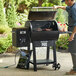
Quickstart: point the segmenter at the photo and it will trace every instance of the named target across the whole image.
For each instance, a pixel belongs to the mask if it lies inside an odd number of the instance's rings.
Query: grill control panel
[[[30,41],[30,36],[29,32],[27,28],[13,28],[12,31],[13,31],[12,36],[12,40],[13,46],[20,47],[24,47],[29,45]]]

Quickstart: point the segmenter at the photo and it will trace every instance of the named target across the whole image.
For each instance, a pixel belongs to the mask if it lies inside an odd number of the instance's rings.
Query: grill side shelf
[[[59,34],[64,34],[69,33],[67,34],[73,33],[71,31],[68,31],[64,32],[59,32]]]

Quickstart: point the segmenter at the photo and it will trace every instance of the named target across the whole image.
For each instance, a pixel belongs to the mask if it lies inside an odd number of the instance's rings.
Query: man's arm
[[[75,35],[76,33],[76,26],[75,25],[73,32],[71,33]]]
[[[73,7],[71,11],[73,12],[71,12],[73,23],[74,28],[70,37],[69,36],[69,41],[72,41],[73,40],[76,33],[76,9],[74,8]]]
[[[54,6],[54,9],[56,9],[60,8],[64,10],[66,10],[66,6]]]

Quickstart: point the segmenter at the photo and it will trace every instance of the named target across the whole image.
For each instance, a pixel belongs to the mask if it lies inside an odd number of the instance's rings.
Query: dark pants
[[[71,53],[73,65],[73,70],[76,71],[76,53]]]

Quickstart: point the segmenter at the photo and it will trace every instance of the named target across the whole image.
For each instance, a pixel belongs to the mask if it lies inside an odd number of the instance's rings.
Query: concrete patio
[[[52,64],[48,65],[49,66],[43,65],[38,65],[37,68],[38,68],[37,72],[34,72],[33,67],[32,63],[31,65],[30,63],[30,69],[29,70],[21,69],[16,68],[16,66],[17,64],[13,66],[7,68],[3,68],[4,66],[8,66],[14,64],[14,55],[3,57],[0,58],[0,76],[68,76],[70,75],[66,75],[64,74],[72,68],[72,62],[71,58],[70,53],[65,53],[57,52],[57,62],[61,64],[61,68],[59,70],[55,70],[52,68]],[[37,53],[36,51],[37,55],[37,59],[42,59],[46,58],[46,51],[44,47],[43,50],[39,50],[39,47]],[[50,49],[50,59],[53,59],[52,49],[51,51]],[[17,56],[16,60],[18,63],[19,56]],[[75,75],[71,75],[69,76],[73,76]],[[32,55],[31,58],[32,60]]]

